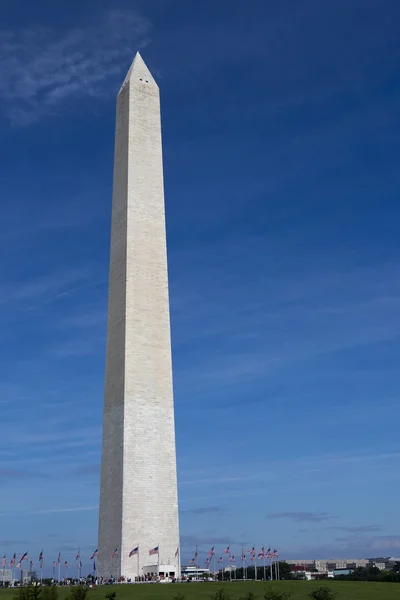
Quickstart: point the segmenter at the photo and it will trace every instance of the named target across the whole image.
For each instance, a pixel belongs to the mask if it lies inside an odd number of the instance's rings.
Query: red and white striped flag
[[[230,546],[227,546],[224,551],[225,554],[230,554]]]
[[[217,562],[220,563],[224,562],[223,561],[223,557],[220,557]]]
[[[213,556],[215,553],[214,546],[213,546],[208,553],[208,556]]]

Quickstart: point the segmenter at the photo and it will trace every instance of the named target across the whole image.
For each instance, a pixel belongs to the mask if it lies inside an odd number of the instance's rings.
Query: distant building
[[[397,559],[385,557],[376,557],[378,558],[360,559],[320,559],[310,560],[304,559],[286,560],[285,562],[290,565],[293,572],[298,572],[303,570],[312,572],[316,570],[319,573],[329,573],[341,570],[354,570],[358,568],[365,568],[374,566],[382,570],[389,569],[393,567]]]
[[[0,582],[4,583],[7,582],[11,582],[12,578],[12,570],[5,569],[0,571]]]
[[[204,568],[193,566],[182,566],[181,569],[181,577],[187,579],[192,579],[194,580],[203,579],[205,575],[210,575],[210,571],[208,568]]]

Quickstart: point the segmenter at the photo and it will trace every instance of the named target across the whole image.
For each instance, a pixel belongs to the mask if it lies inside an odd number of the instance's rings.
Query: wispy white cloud
[[[61,508],[48,508],[36,510],[12,511],[8,511],[0,513],[0,516],[5,516],[14,515],[19,513],[28,514],[43,514],[60,513],[77,512],[92,511],[98,509],[98,505],[94,505],[92,506],[69,507]]]
[[[106,94],[106,82],[117,81],[121,76],[121,66],[126,67],[135,50],[142,47],[148,43],[150,27],[149,21],[137,12],[132,10],[114,10],[100,15],[97,21],[85,27],[76,28],[62,33],[46,28],[27,29],[18,31],[0,30],[0,98],[6,113],[15,125],[26,125],[45,113],[55,113],[69,99],[79,97],[80,101],[86,98]],[[115,92],[114,84],[110,83],[109,90]]]
[[[297,522],[311,522],[315,523],[330,520],[336,517],[325,512],[314,512],[298,511],[296,512],[282,512],[272,513],[268,515],[268,518],[273,519],[289,519],[293,520]]]

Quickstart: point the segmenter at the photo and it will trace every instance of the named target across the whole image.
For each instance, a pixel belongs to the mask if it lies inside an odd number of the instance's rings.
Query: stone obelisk
[[[179,556],[179,533],[174,416],[164,198],[159,88],[138,52],[129,70],[117,98],[109,288],[105,388],[102,451],[98,553],[98,576],[105,578],[123,576],[133,578],[143,573],[143,566],[159,562],[174,565],[178,576]],[[149,556],[149,550],[159,546],[159,556]],[[140,554],[129,557],[129,553],[138,546]]]

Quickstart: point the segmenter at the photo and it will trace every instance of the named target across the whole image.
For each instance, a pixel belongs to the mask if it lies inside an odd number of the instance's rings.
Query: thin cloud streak
[[[17,511],[9,511],[1,513],[0,512],[0,516],[5,516],[21,514],[44,514],[59,513],[78,512],[98,510],[98,504],[93,506],[80,507],[52,508],[44,509],[29,511],[31,510]]]
[[[78,97],[82,99],[105,94],[104,84],[114,78],[116,85],[121,76],[121,67],[133,57],[134,50],[148,44],[151,25],[148,20],[137,12],[132,10],[114,10],[101,14],[98,21],[86,27],[72,29],[63,33],[44,28],[33,30],[26,29],[18,32],[4,30],[0,31],[0,98],[7,114],[13,125],[24,126],[36,121],[42,114],[56,113],[68,100]]]

